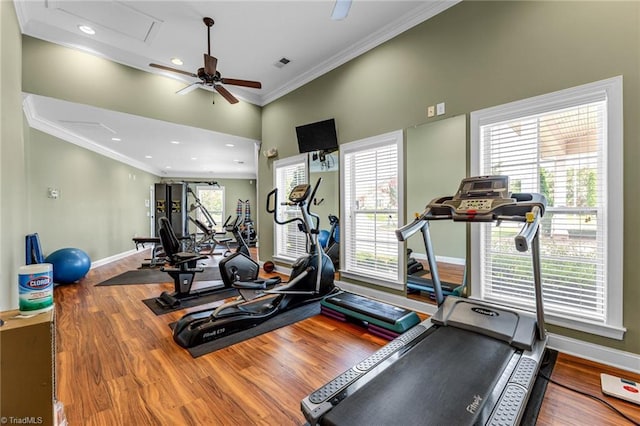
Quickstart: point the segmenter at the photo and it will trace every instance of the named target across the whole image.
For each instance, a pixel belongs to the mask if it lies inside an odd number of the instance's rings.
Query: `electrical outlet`
[[[433,106],[428,106],[427,109],[427,117],[433,117],[435,114],[435,107]]]

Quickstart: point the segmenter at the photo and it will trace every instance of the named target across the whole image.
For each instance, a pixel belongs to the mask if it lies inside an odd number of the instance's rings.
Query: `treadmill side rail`
[[[400,353],[420,341],[434,325],[427,319],[392,341],[350,369],[346,371],[313,392],[301,401],[301,409],[305,417],[311,426],[317,425],[319,420],[339,402],[372,379],[375,375],[389,366],[397,359]],[[375,373],[368,377],[364,376],[369,373]],[[357,386],[352,386],[357,382]]]

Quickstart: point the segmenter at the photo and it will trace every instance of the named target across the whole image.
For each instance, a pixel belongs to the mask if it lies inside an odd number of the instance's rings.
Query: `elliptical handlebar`
[[[310,211],[310,203],[309,201],[313,199],[322,180],[323,179],[319,177],[309,196],[307,191],[303,199],[295,201],[288,201],[280,202],[279,205],[284,206],[299,206],[303,212],[303,217],[307,215],[316,219],[316,223],[307,223],[303,218],[297,217],[285,220],[279,219],[277,215],[278,195],[278,188],[275,188],[267,194],[266,209],[268,213],[272,214],[276,223],[280,225],[285,225],[294,222],[301,222],[305,227],[309,226],[309,232],[319,234],[319,225],[320,219],[318,215]]]
[[[310,209],[311,203],[307,201],[306,210],[308,215],[316,219],[315,227],[310,228],[310,232],[317,234],[319,234],[320,219],[319,215],[316,214],[311,212]],[[317,190],[319,187],[322,180],[321,176],[317,181],[310,196],[309,196],[308,200],[314,200]]]

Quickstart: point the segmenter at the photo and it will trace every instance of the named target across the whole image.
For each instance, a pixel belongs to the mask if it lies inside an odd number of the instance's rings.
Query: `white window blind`
[[[291,191],[296,185],[308,182],[307,171],[307,159],[306,155],[300,155],[296,156],[274,162],[274,180],[276,188],[278,188],[277,215],[280,220],[287,220],[296,217],[301,217],[300,208],[293,206],[285,206],[280,204],[288,200],[288,196]],[[307,242],[306,235],[298,229],[298,221],[285,225],[274,224],[274,243],[275,245],[274,256],[286,261],[294,261],[307,252]]]
[[[341,240],[341,251],[344,251],[341,272],[346,276],[353,275],[364,278],[377,284],[397,288],[401,287],[402,279],[399,273],[403,260],[400,254],[401,247],[395,235],[395,230],[400,226],[398,217],[404,217],[401,211],[402,202],[399,179],[402,174],[401,152],[402,146],[402,132],[399,131],[359,141],[341,145],[342,212],[341,217],[345,218],[341,230],[344,236]]]
[[[596,87],[577,96],[565,91],[565,98],[551,97],[545,101],[544,97],[534,98],[530,105],[521,103],[482,118],[472,115],[472,125],[475,131],[477,147],[473,162],[479,175],[501,174],[510,176],[510,192],[539,192],[547,197],[547,206],[541,229],[541,260],[545,311],[552,316],[622,328],[621,317],[611,309],[618,303],[621,312],[621,302],[609,299],[617,294],[622,283],[614,278],[620,273],[612,270],[611,254],[619,242],[612,243],[609,209],[621,210],[621,205],[612,204],[608,160],[611,156],[609,97],[606,90]],[[512,240],[519,228],[517,224],[504,223],[499,226],[485,224],[476,226],[478,239],[472,240],[473,248],[479,250],[477,261],[480,279],[474,281],[473,293],[484,299],[530,309],[535,305],[530,253],[517,253]]]

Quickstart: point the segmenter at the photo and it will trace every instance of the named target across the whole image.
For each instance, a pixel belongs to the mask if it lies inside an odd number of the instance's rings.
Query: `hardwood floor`
[[[57,396],[63,402],[69,425],[299,425],[305,422],[300,410],[300,400],[312,391],[380,348],[387,342],[354,325],[341,323],[320,315],[195,359],[173,342],[168,324],[184,314],[184,310],[160,316],[155,315],[140,301],[172,288],[172,283],[139,285],[95,286],[99,282],[139,266],[148,252],[144,251],[115,263],[93,269],[79,284],[56,287],[55,292],[57,339]],[[598,403],[550,384],[541,410],[538,425],[594,424],[613,425],[625,424],[623,420]],[[613,369],[561,354],[553,374],[553,379],[599,395],[599,372],[621,373]],[[639,407],[607,397],[612,404],[640,420]],[[631,379],[640,381],[640,375],[624,374]]]

